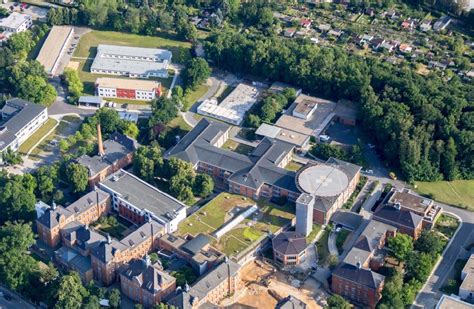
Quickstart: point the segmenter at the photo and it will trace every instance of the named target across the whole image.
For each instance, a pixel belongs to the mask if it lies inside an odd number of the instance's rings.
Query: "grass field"
[[[183,110],[187,111],[188,110],[203,96],[204,96],[209,89],[209,88],[210,87],[205,84],[198,86],[196,90],[192,91],[189,92],[185,94]]]
[[[167,124],[167,127],[172,128],[178,128],[183,131],[189,131],[193,128],[187,124],[184,120],[182,116],[178,116],[172,120]]]
[[[43,126],[41,127],[32,135],[19,147],[18,152],[23,155],[26,155],[33,147],[39,141],[52,129],[53,129],[57,122],[56,120],[49,118]]]
[[[218,196],[180,224],[178,228],[178,234],[182,235],[189,234],[196,235],[200,233],[211,234],[225,223],[227,213],[237,207],[246,208],[256,203],[259,207],[259,216],[254,220],[251,218],[246,219],[219,239],[214,239],[213,246],[228,255],[233,255],[237,254],[246,248],[268,232],[275,232],[281,227],[290,222],[294,217],[294,207],[290,206],[279,206],[261,201],[256,202],[248,198],[238,195],[223,193]]]
[[[456,180],[451,182],[444,181],[434,182],[416,182],[416,191],[421,194],[428,196],[433,199],[444,203],[459,207],[466,208],[474,212],[474,180]]]
[[[316,245],[318,258],[318,263],[322,265],[326,264],[330,255],[328,247],[328,240],[330,233],[330,229],[325,229],[322,235],[319,240],[318,240]]]
[[[105,44],[125,46],[130,46],[150,48],[158,48],[170,50],[173,56],[172,60],[176,63],[185,63],[190,57],[191,43],[175,40],[171,38],[152,36],[147,36],[111,31],[98,31],[94,30],[82,36],[78,45],[74,53],[74,57],[95,58],[98,44]]]

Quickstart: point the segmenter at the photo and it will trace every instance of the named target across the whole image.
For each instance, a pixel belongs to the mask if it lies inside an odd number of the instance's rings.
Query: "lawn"
[[[47,133],[55,127],[58,122],[55,120],[51,118],[50,117],[42,127],[41,127],[32,135],[19,147],[18,152],[23,155],[26,155],[35,145],[39,141],[45,137]]]
[[[185,95],[184,102],[183,110],[186,111],[190,109],[200,98],[204,96],[209,89],[209,86],[205,84],[201,84],[203,85],[198,86],[196,90],[187,92]]]
[[[172,120],[167,124],[167,127],[172,129],[177,128],[178,128],[182,131],[189,131],[193,128],[187,124],[184,120],[182,116],[178,116]]]
[[[451,238],[454,234],[458,227],[460,223],[459,223],[458,219],[447,214],[441,214],[439,218],[437,220],[435,224],[435,230],[436,230],[444,234],[446,237]]]
[[[240,154],[247,155],[252,151],[253,151],[254,148],[245,144],[243,144],[236,142],[233,140],[230,139],[226,141],[222,147],[224,149],[226,149]]]
[[[351,232],[345,229],[341,229],[341,231],[337,234],[336,239],[336,245],[339,253],[340,255],[343,251],[343,245],[350,233]]]
[[[199,210],[181,223],[178,228],[178,234],[181,235],[189,234],[196,235],[200,233],[211,234],[225,223],[227,213],[236,207],[246,208],[256,203],[259,207],[259,216],[255,218],[253,216],[244,220],[237,226],[225,234],[219,239],[214,239],[212,243],[214,247],[228,255],[234,255],[239,253],[254,243],[269,232],[274,233],[283,226],[289,223],[294,217],[294,206],[290,205],[279,206],[263,201],[256,202],[248,198],[238,195],[222,193]]]
[[[415,188],[418,193],[429,197],[440,202],[467,209],[474,211],[474,180],[457,180],[449,182],[445,181],[433,182],[415,182],[416,187]]]
[[[321,231],[322,227],[321,225],[317,224],[313,224],[312,230],[310,234],[306,237],[306,241],[309,243],[311,243],[315,238],[320,231]]]
[[[330,229],[325,229],[322,235],[318,241],[316,246],[317,248],[318,259],[318,263],[321,265],[325,265],[327,262],[330,255],[328,247],[328,240],[330,233]]]
[[[82,36],[78,45],[74,53],[74,57],[93,58],[96,54],[98,44],[104,44],[141,47],[150,48],[158,48],[170,50],[173,56],[173,62],[180,63],[184,63],[191,57],[190,53],[191,43],[176,40],[162,36],[147,36],[111,31],[98,31],[94,30]]]

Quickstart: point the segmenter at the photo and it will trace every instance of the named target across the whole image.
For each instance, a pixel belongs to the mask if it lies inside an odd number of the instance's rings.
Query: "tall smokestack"
[[[97,126],[97,130],[98,148],[98,153],[101,157],[105,155],[105,151],[104,150],[102,138],[101,129],[100,123],[98,121]]]

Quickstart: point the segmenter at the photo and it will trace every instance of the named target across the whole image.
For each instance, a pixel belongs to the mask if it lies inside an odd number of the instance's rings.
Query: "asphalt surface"
[[[442,206],[445,212],[451,213],[457,216],[462,220],[462,224],[459,230],[444,253],[438,266],[428,280],[426,284],[418,296],[412,308],[433,308],[442,296],[442,294],[439,290],[445,283],[447,277],[459,256],[460,254],[465,252],[465,247],[473,243],[474,243],[474,213],[468,211],[443,204],[437,203]]]
[[[3,293],[10,295],[12,299],[8,301],[2,296],[0,296],[0,309],[14,308],[17,309],[32,309],[36,308],[25,300],[21,298],[18,294],[14,293],[3,287],[0,287],[0,291]]]

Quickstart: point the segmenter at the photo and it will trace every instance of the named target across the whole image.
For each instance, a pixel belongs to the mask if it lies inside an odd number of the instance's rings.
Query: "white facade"
[[[18,13],[19,12],[13,12],[7,17],[1,20],[0,21],[0,28],[1,28],[6,32],[11,34],[18,33],[28,30],[32,25],[32,18],[30,15]]]
[[[135,100],[142,100],[149,101],[154,99],[157,97],[155,91],[143,90],[135,90],[135,96],[133,97],[128,97],[118,96],[117,93],[117,89],[113,88],[98,86],[97,89],[97,95],[101,97],[110,98],[119,98]],[[134,89],[130,89],[131,91]]]
[[[17,147],[13,149],[16,150],[20,147],[21,143],[22,144],[34,133],[48,120],[48,114],[47,109],[44,109],[43,111],[24,127],[16,134],[17,139],[16,142]]]

